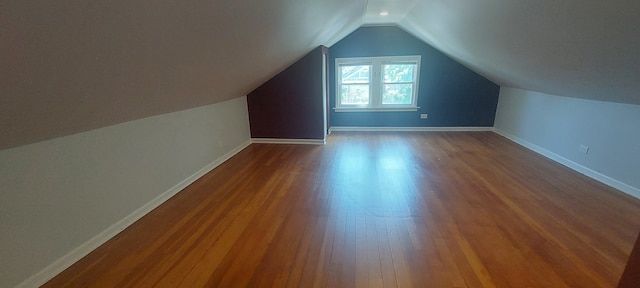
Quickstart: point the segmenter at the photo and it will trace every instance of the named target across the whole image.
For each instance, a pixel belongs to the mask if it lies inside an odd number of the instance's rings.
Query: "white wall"
[[[500,92],[495,124],[496,131],[549,157],[598,180],[634,196],[640,199],[640,105],[635,105],[570,98],[510,88],[502,87]],[[581,153],[578,148],[581,144],[589,146],[588,154]]]
[[[246,97],[240,97],[225,102],[143,119],[42,142],[0,151],[0,287],[12,287],[22,282],[28,286],[41,284],[60,270],[88,252],[170,196],[220,161],[248,145],[250,138]]]

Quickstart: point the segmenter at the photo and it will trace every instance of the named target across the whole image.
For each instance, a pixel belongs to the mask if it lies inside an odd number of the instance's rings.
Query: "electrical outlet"
[[[420,114],[420,119],[427,119],[428,118],[428,114]]]
[[[589,150],[589,147],[585,145],[581,144],[579,147],[579,151],[585,154],[588,154]]]

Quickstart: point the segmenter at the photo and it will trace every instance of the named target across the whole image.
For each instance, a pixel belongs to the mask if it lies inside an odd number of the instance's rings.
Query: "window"
[[[417,96],[419,73],[420,56],[393,56],[391,57],[354,58],[336,58],[336,74],[337,82],[336,104],[335,111],[340,112],[369,111],[417,111]]]

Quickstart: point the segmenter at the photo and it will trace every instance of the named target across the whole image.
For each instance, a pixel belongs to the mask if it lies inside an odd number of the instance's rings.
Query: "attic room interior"
[[[640,287],[640,36],[640,1],[473,1],[469,0],[239,1],[69,1],[4,1],[0,15],[0,287],[618,287]]]

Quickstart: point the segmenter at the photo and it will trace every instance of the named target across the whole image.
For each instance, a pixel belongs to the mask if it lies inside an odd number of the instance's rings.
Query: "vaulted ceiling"
[[[640,104],[640,16],[640,1],[630,0],[615,1],[527,0],[498,0],[480,1],[468,0],[446,1],[446,0],[417,1],[405,18],[400,21],[400,26],[479,73],[501,85],[557,95],[625,103]]]
[[[640,1],[630,0],[609,1],[547,0],[351,0],[306,0],[220,1],[68,0],[64,1],[1,1],[0,17],[0,149],[12,147],[146,117],[219,102],[244,95],[319,45],[330,46],[362,25],[396,24],[497,84],[557,95],[636,104],[640,104],[640,16]],[[390,15],[380,16],[381,11],[387,11]]]

